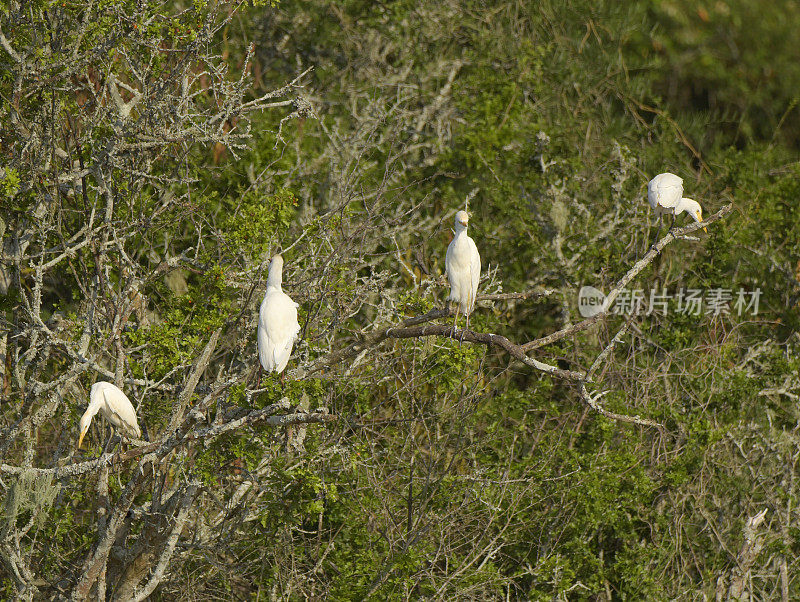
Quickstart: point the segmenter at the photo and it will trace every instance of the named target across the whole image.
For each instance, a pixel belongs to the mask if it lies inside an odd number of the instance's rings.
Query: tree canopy
[[[798,125],[800,6],[793,2],[655,0],[427,1],[0,0],[0,496],[0,596],[11,599],[542,600],[794,599],[800,597],[800,548],[797,539],[800,252]],[[300,334],[284,376],[257,374],[256,325],[271,255],[284,256],[283,287],[299,305]],[[467,207],[483,270],[469,330],[455,329],[443,264],[455,213]],[[123,439],[98,415],[78,450],[78,424],[95,381],[119,385],[136,407],[143,440]],[[660,225],[646,202],[648,180],[667,170],[683,178],[684,194],[703,205],[703,224],[681,216]],[[598,314],[579,304],[586,290],[607,303]]]

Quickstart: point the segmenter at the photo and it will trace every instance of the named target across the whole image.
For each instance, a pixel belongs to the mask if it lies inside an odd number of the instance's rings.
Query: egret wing
[[[292,349],[294,341],[299,334],[300,326],[297,317],[297,304],[287,295],[279,291],[271,291],[265,298],[260,311],[258,336],[259,340],[259,353],[262,364],[266,370],[280,372],[285,366]]]
[[[674,208],[683,196],[683,182],[681,178],[671,173],[664,173],[657,176],[651,180],[648,186],[648,200],[652,208],[655,209],[659,206],[668,209]]]
[[[481,264],[480,256],[476,244],[472,238],[467,238],[470,248],[470,269],[471,285],[469,306],[471,312],[474,305],[480,280]]]
[[[454,238],[449,244],[446,252],[445,261],[446,275],[451,288],[451,298],[454,298],[454,292],[456,277],[454,269],[454,265],[453,256],[456,239]]]
[[[105,401],[104,414],[108,420],[127,435],[139,437],[141,436],[135,409],[125,393],[116,387],[107,387],[102,390],[102,394]]]

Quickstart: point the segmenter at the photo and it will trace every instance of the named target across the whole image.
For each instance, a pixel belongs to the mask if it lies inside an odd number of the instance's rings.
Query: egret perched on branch
[[[135,409],[125,393],[113,384],[108,382],[101,381],[96,383],[91,387],[89,404],[79,423],[80,432],[78,446],[80,448],[94,416],[99,412],[115,427],[124,435],[132,438],[141,439],[141,433],[138,423]]]
[[[447,277],[451,287],[449,299],[458,303],[454,324],[454,329],[457,324],[458,313],[462,313],[466,316],[467,328],[469,330],[469,316],[473,310],[479,282],[481,266],[480,256],[475,243],[467,234],[469,216],[466,211],[461,210],[455,214],[455,235],[448,247],[445,260]]]
[[[300,326],[297,317],[297,304],[281,289],[283,261],[281,255],[275,255],[270,262],[266,293],[260,306],[257,336],[259,357],[261,365],[265,371],[281,373],[285,369],[291,354],[294,343],[300,333]]]
[[[683,179],[676,175],[671,173],[661,173],[648,182],[648,202],[659,217],[659,232],[660,232],[662,216],[667,213],[673,216],[673,225],[677,215],[686,211],[698,223],[702,223],[702,207],[695,201],[688,198],[683,198]],[[705,226],[703,230],[707,232]]]

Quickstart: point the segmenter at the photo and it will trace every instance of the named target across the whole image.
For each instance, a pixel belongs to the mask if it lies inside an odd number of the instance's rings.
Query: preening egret
[[[455,216],[455,235],[448,247],[445,260],[447,277],[451,287],[449,300],[459,303],[454,323],[455,328],[459,312],[466,316],[467,329],[469,329],[469,316],[473,309],[477,292],[481,267],[480,256],[475,243],[467,234],[469,216],[467,212],[462,210],[457,212]]]
[[[281,373],[285,369],[291,354],[294,342],[299,335],[300,327],[297,317],[297,305],[287,294],[283,293],[281,286],[283,261],[281,255],[275,255],[270,262],[266,293],[260,306],[257,336],[259,357],[261,365],[265,371]]]
[[[78,446],[80,448],[94,416],[99,412],[115,427],[124,435],[132,438],[141,439],[141,433],[138,423],[135,409],[125,393],[113,384],[108,382],[101,381],[92,385],[90,393],[90,402],[85,412],[80,419],[79,425],[80,431]]]
[[[702,223],[702,207],[695,201],[688,198],[683,198],[683,179],[673,173],[661,173],[648,182],[648,202],[659,217],[659,231],[660,231],[662,215],[668,214],[673,216],[673,225],[676,216],[683,212],[687,212],[696,222]],[[707,232],[705,226],[703,230]]]

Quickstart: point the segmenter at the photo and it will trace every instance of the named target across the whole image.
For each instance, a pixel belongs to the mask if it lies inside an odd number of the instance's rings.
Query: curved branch
[[[612,289],[606,297],[604,305],[605,315],[619,294],[642,270],[654,260],[669,243],[707,226],[719,220],[732,211],[734,205],[728,204],[702,222],[698,223],[694,222],[684,227],[668,231],[665,236],[655,243],[645,254],[617,283]]]
[[[491,333],[481,333],[468,330],[458,330],[448,325],[425,325],[402,328],[391,328],[385,331],[386,338],[402,339],[407,338],[418,338],[430,336],[440,336],[457,340],[499,347],[503,349],[516,359],[520,360],[527,365],[552,376],[566,380],[581,381],[586,380],[583,373],[561,369],[534,359],[527,356],[518,344],[514,343],[504,336]]]
[[[446,308],[435,308],[422,315],[405,319],[401,324],[384,329],[377,330],[363,336],[361,340],[350,344],[343,348],[332,352],[317,361],[308,368],[306,374],[312,374],[328,368],[360,353],[366,349],[377,346],[388,338],[408,338],[388,335],[391,331],[410,327],[453,316],[457,306],[448,304]],[[476,301],[522,300],[540,297],[547,297],[558,292],[554,290],[537,288],[522,292],[477,295]],[[485,341],[470,341],[485,343]],[[519,347],[512,343],[513,347]],[[462,340],[470,340],[466,338]]]
[[[520,346],[523,351],[528,351],[548,345],[587,328],[602,319],[612,314],[608,311],[619,294],[641,271],[655,259],[668,244],[675,240],[709,225],[719,220],[732,211],[734,205],[728,204],[704,221],[700,223],[692,223],[681,228],[671,230],[647,251],[642,258],[634,264],[614,286],[606,297],[604,304],[604,311],[571,326],[526,343]]]
[[[576,332],[596,322],[600,319],[609,315],[609,309],[620,292],[673,240],[702,228],[720,219],[732,210],[732,204],[728,204],[711,216],[705,222],[692,224],[676,230],[671,230],[648,250],[646,254],[619,280],[606,297],[603,305],[604,311],[599,314],[573,326],[538,340],[530,342],[523,346],[526,350],[538,347],[563,337],[572,332]],[[664,430],[664,426],[655,421],[637,416],[622,415],[606,410],[599,402],[600,398],[605,395],[607,391],[592,396],[586,387],[585,382],[589,382],[602,361],[610,354],[630,327],[631,321],[627,320],[611,341],[596,358],[586,373],[586,381],[580,384],[580,394],[583,401],[590,407],[602,415],[612,420],[656,428],[660,431]],[[545,339],[549,339],[547,343],[538,344]]]
[[[638,415],[634,416],[618,414],[605,409],[599,402],[601,398],[610,391],[605,391],[592,396],[589,392],[586,386],[602,362],[612,353],[615,346],[622,342],[622,338],[628,331],[632,323],[632,319],[628,319],[623,325],[610,342],[596,358],[586,373],[586,381],[580,384],[580,395],[582,400],[591,408],[607,418],[617,421],[649,427],[654,427],[663,433],[664,427],[660,423],[646,418],[642,418]]]
[[[610,391],[605,391],[598,394],[593,397],[588,391],[585,384],[581,382],[580,387],[581,397],[586,404],[598,413],[611,420],[655,428],[663,432],[664,428],[660,423],[637,415],[634,416],[619,414],[606,410],[603,406],[599,404],[599,399]]]

